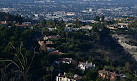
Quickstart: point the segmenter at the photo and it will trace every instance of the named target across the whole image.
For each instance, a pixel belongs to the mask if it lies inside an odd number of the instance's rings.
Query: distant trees
[[[132,23],[131,22],[129,26],[135,29],[137,29],[137,21],[136,21]]]
[[[0,20],[10,22],[16,21],[17,23],[22,24],[22,23],[24,19],[24,18],[20,16],[22,15],[15,15],[15,16],[8,13],[6,13],[0,12]]]
[[[5,17],[6,21],[13,21],[13,16],[8,13],[7,12],[7,16],[6,14]]]
[[[104,22],[105,16],[102,16],[101,19],[102,22]]]
[[[48,20],[46,24],[47,27],[52,27],[53,29],[56,25],[56,22],[52,20]],[[46,20],[42,21],[45,22],[45,21]]]
[[[74,23],[77,28],[81,27],[80,26],[80,22],[77,18]]]
[[[47,23],[47,22],[44,18],[44,20],[40,22],[40,23],[42,27],[46,27]]]
[[[105,16],[101,16],[100,18],[100,16],[96,16],[95,19],[95,21],[99,21],[104,22]]]
[[[16,18],[16,22],[19,22],[17,23],[22,24],[23,20],[24,19],[20,16],[22,15],[18,15],[14,18]]]
[[[100,17],[98,16],[96,16],[95,19],[95,21],[100,21]]]
[[[34,30],[37,30],[38,28],[34,23],[32,27]]]
[[[46,35],[48,35],[49,31],[47,27],[43,27],[41,30],[43,36]]]

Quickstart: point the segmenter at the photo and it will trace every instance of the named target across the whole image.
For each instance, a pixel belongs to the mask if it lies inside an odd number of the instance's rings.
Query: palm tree
[[[50,67],[51,75],[51,81],[52,81],[52,73],[54,69],[54,67],[52,66]]]
[[[52,73],[54,69],[54,67],[52,65],[51,67],[47,67],[46,70],[47,71],[49,72],[50,70],[51,74],[51,81],[52,81]]]
[[[49,71],[50,70],[48,66],[46,69],[46,71]]]

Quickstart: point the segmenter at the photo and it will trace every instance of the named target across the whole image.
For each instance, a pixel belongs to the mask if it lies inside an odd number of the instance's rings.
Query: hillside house
[[[59,73],[57,77],[56,75],[56,81],[81,81],[82,79],[82,77],[76,74],[73,76],[66,76],[66,73],[63,74],[65,75],[63,75]]]
[[[118,73],[108,71],[104,69],[103,70],[99,70],[98,72],[101,78],[102,76],[103,79],[107,78],[105,79],[110,79],[110,81],[115,81],[120,79],[120,75],[116,74]]]
[[[78,66],[78,68],[82,70],[83,71],[87,70],[88,69],[95,69],[95,63],[94,65],[91,61],[90,63],[86,62],[87,63],[80,62]]]

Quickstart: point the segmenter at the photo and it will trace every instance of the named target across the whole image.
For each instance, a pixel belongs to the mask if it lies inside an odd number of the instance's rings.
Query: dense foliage
[[[84,80],[87,81],[103,81],[98,75],[98,70],[102,69],[106,69],[112,71],[114,71],[120,74],[126,74],[127,77],[123,80],[121,81],[136,81],[136,78],[134,74],[134,70],[136,70],[136,63],[130,54],[126,53],[123,48],[123,47],[118,44],[117,40],[112,37],[109,29],[105,27],[104,23],[100,23],[93,24],[93,29],[91,30],[87,30],[85,31],[81,30],[70,32],[65,32],[64,29],[65,25],[64,21],[62,21],[53,20],[48,21],[45,20],[40,22],[41,28],[35,25],[34,23],[33,28],[34,29],[28,28],[21,28],[17,27],[13,24],[11,24],[11,27],[0,27],[0,67],[1,71],[0,75],[1,81],[54,81],[57,74],[60,73],[66,72],[71,74],[78,74],[82,76],[84,76]],[[66,54],[63,55],[50,55],[46,52],[44,52],[39,50],[38,39],[42,38],[38,35],[40,31],[41,36],[48,35],[59,35],[62,37],[51,41],[55,42],[54,43],[54,48],[55,48]],[[85,62],[87,61],[95,63],[97,67],[93,70],[87,70],[87,71],[83,73],[78,69],[76,69],[77,63],[69,65],[65,64],[63,64],[57,65],[53,62],[59,58],[63,58],[64,57],[68,57],[72,58],[78,62],[80,61]],[[75,24],[74,28],[79,26],[82,24],[77,20],[73,23]],[[52,31],[48,31],[48,27],[52,27],[51,28],[55,27],[59,30]],[[8,18],[12,15],[7,14]],[[105,79],[104,80],[104,81],[108,81],[110,80]],[[98,16],[96,19],[98,20]]]

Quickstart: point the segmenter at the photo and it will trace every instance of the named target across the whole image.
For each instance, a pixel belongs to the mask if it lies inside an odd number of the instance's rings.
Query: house
[[[30,22],[23,22],[22,24],[32,25],[32,23]]]
[[[46,40],[50,39],[54,39],[61,38],[61,36],[57,35],[46,36],[46,34],[43,39]]]
[[[57,51],[53,51],[48,54],[52,55],[61,55],[65,53],[60,52],[56,50]]]
[[[47,47],[47,52],[51,52],[55,51],[55,48],[51,47]]]
[[[73,28],[73,31],[77,31],[81,29],[79,28]]]
[[[42,41],[39,40],[38,42],[40,46],[42,46],[46,44],[44,43],[46,42]]]
[[[111,72],[104,69],[103,70],[99,70],[98,72],[101,78],[102,76],[103,79],[107,78],[105,79],[110,79],[110,81],[114,80],[112,81],[119,80],[120,79],[120,75],[116,74],[115,72]]]
[[[38,42],[40,46],[40,50],[45,51],[47,51],[47,46],[44,41],[40,41],[40,39]]]
[[[75,12],[67,12],[66,15],[69,16],[74,16],[75,14]]]
[[[114,25],[108,25],[107,28],[109,28],[111,30],[115,30],[116,29]]]
[[[53,44],[52,41],[41,41],[39,40],[38,42],[40,46],[40,48],[41,50],[46,51],[52,53],[53,52],[56,53],[57,52],[58,53],[56,54],[60,54],[62,53],[55,50],[56,49],[52,47],[47,47],[47,44]],[[56,51],[56,52],[55,52],[54,51]]]
[[[56,81],[81,81],[82,79],[82,77],[76,74],[72,76],[67,76],[65,72],[64,75],[63,75],[59,73],[57,77],[56,75]]]
[[[90,30],[94,27],[87,25],[85,26],[83,26],[79,29],[83,29]]]
[[[7,24],[7,22],[5,21],[0,21],[0,24]]]
[[[60,63],[69,64],[71,64],[73,60],[72,58],[71,58],[62,58],[56,61],[54,62],[58,64]]]
[[[66,27],[65,26],[64,31],[69,32],[77,31],[81,29],[80,28],[76,28]]]
[[[125,20],[122,18],[114,18],[114,20],[119,21]]]
[[[7,27],[8,25],[6,21],[0,21],[0,25],[3,27]]]
[[[48,28],[49,31],[53,31],[58,29],[56,27],[54,28]]]
[[[81,21],[86,23],[87,22],[94,23],[98,23],[98,21],[92,20],[81,20]]]
[[[88,69],[95,69],[95,64],[92,64],[92,62],[88,63],[88,62],[85,63],[81,62],[78,64],[78,68],[82,70],[83,71],[84,71]]]
[[[126,75],[122,74],[118,75],[121,77],[119,78],[126,78]]]
[[[51,41],[46,41],[46,44],[55,44]]]
[[[119,28],[128,28],[129,26],[129,24],[127,23],[118,23]]]
[[[74,67],[77,67],[78,63],[77,61],[71,58],[59,58],[59,59],[54,61],[55,64],[59,65],[61,63],[70,65],[69,64],[76,66]]]
[[[71,64],[72,62],[72,58],[62,58],[61,61],[62,63]]]
[[[15,24],[16,27],[20,27],[27,28],[30,26],[27,24],[20,24],[22,25],[18,24]]]
[[[68,23],[67,22],[66,27],[71,27],[75,24],[72,23]]]

